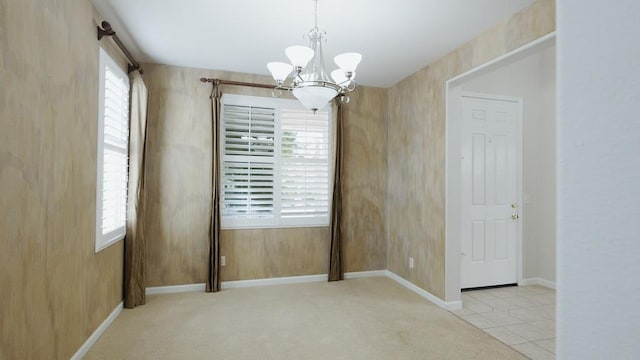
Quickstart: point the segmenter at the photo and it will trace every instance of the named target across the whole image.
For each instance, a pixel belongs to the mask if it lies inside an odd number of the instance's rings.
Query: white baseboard
[[[354,279],[370,277],[388,277],[421,296],[438,306],[447,310],[454,310],[462,308],[462,301],[445,301],[388,270],[375,270],[373,271],[349,272],[344,274],[345,279]],[[244,288],[251,287],[318,282],[324,282],[328,281],[328,274],[319,274],[317,275],[312,275],[270,278],[246,280],[228,281],[221,283],[221,289]],[[185,285],[154,287],[146,288],[146,295],[159,294],[164,294],[188,292],[200,292],[205,291],[205,284],[189,284]],[[539,281],[535,284],[541,284]]]
[[[386,276],[392,279],[401,285],[414,292],[436,305],[444,309],[449,310],[457,310],[462,308],[462,301],[445,301],[425,290],[412,283],[392,272],[388,270],[386,272]]]
[[[221,282],[221,289],[240,288],[276,285],[328,281],[328,274],[319,274],[317,275],[296,276],[245,280],[231,281]],[[179,293],[188,292],[201,292],[205,291],[205,283],[191,284],[169,286],[149,287],[145,289],[146,295]],[[352,279],[370,277],[381,277],[386,276],[386,270],[352,272],[343,274],[345,279]]]
[[[145,288],[145,295],[166,294],[176,293],[193,292],[205,292],[205,283],[199,283],[197,284],[190,284],[169,286],[149,287]]]
[[[352,272],[344,273],[344,279],[355,279],[359,278],[376,277],[383,277],[387,276],[386,274],[387,270],[372,270],[374,271],[370,271]]]
[[[447,310],[454,310],[462,308],[462,301],[453,301],[447,302],[402,278],[389,270],[372,270],[374,271],[350,272],[344,274],[344,279],[354,279],[372,277],[388,277],[421,296],[438,306]],[[328,281],[328,274],[320,274],[316,275],[312,275],[270,278],[232,281],[221,282],[221,289],[227,289],[292,284],[316,282],[324,282]],[[146,288],[146,295],[159,294],[164,294],[188,292],[201,292],[205,291],[205,284],[193,284],[170,286],[152,287]],[[541,284],[537,281],[536,284]]]
[[[311,275],[299,276],[270,278],[247,280],[227,281],[221,283],[221,289],[241,288],[263,286],[304,283],[313,282],[319,282],[328,281],[328,278],[327,274],[320,274],[316,275]]]
[[[521,286],[537,285],[545,287],[556,290],[556,283],[552,281],[540,278],[525,278],[527,279],[522,279],[522,281],[518,283]]]
[[[83,344],[71,358],[71,360],[81,360],[88,352],[95,343],[111,324],[119,315],[123,309],[124,302],[120,302],[112,312],[108,316],[91,335]]]

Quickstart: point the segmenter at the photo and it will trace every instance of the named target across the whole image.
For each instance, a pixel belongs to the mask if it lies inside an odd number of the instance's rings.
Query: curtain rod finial
[[[101,26],[102,24],[103,29],[109,32],[113,30],[112,29],[110,23],[106,21],[102,21]]]
[[[102,21],[101,25],[102,29],[99,25],[97,28],[97,37],[99,41],[105,36],[114,36],[116,32],[112,30],[110,23],[106,21]]]

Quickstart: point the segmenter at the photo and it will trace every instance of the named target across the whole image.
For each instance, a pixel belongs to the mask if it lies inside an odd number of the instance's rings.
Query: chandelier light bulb
[[[314,56],[314,51],[310,48],[306,46],[290,46],[285,49],[285,53],[291,62],[293,66],[297,69],[304,69],[308,63]]]
[[[349,72],[354,72],[357,67],[362,59],[362,55],[358,53],[352,52],[348,52],[350,53],[345,53],[335,56],[334,61],[342,71],[346,73]]]
[[[293,67],[289,64],[281,62],[269,62],[267,66],[273,77],[277,82],[284,82],[292,71]]]

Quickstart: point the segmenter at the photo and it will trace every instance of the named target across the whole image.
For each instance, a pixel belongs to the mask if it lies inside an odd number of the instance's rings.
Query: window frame
[[[95,249],[96,253],[124,239],[126,232],[126,211],[128,179],[128,164],[130,109],[130,84],[128,75],[101,46],[99,52],[98,109],[97,134],[96,197]],[[121,225],[117,228],[105,234],[102,233],[103,201],[104,179],[104,165],[105,143],[104,139],[105,125],[105,108],[106,76],[107,68],[117,76],[125,81],[128,87],[126,102],[127,105],[125,114],[127,127],[126,132],[127,134],[124,149],[117,149],[119,153],[124,153],[127,163],[126,168],[125,195],[123,200],[125,208],[124,220]],[[107,144],[107,147],[117,148],[115,146]]]
[[[220,139],[218,148],[220,159],[219,190],[220,194],[221,222],[221,230],[243,229],[295,228],[328,227],[330,223],[332,201],[333,169],[333,155],[334,149],[332,108],[329,103],[326,109],[320,110],[327,113],[327,135],[328,141],[327,170],[327,215],[323,216],[283,218],[281,210],[281,194],[282,171],[281,165],[286,162],[282,157],[282,109],[312,111],[303,107],[298,100],[233,94],[223,94],[220,101]],[[274,154],[273,161],[267,161],[274,166],[273,205],[273,217],[260,217],[236,215],[224,215],[223,210],[224,200],[224,166],[226,158],[225,151],[225,128],[224,105],[249,106],[254,107],[271,108],[275,109],[274,144]]]

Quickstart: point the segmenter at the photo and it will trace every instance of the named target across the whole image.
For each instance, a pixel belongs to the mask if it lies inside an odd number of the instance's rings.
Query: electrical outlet
[[[226,264],[226,256],[221,256],[220,259],[220,266],[225,266]]]
[[[412,269],[414,268],[414,261],[413,257],[409,257],[409,268]]]

